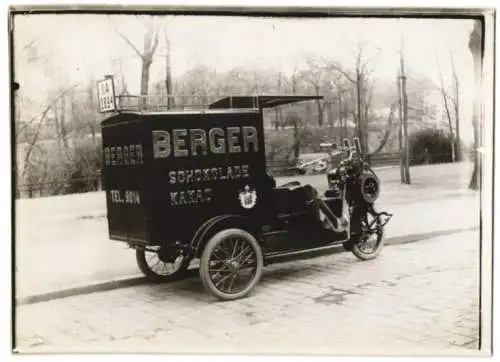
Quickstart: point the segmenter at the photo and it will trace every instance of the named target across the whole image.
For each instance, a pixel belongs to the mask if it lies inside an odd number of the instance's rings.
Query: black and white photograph
[[[12,352],[16,354],[94,353],[376,356],[491,356],[492,350],[493,240],[492,236],[494,9],[279,7],[186,7],[13,6],[9,9],[12,176]]]

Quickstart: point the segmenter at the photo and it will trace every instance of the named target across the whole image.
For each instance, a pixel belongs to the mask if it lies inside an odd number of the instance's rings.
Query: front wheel
[[[371,207],[362,218],[361,223],[360,234],[356,238],[355,242],[351,244],[349,250],[359,259],[364,261],[374,259],[379,255],[384,245],[384,233],[379,216]]]
[[[204,286],[207,290],[217,298],[221,300],[234,300],[248,295],[257,284],[261,278],[263,266],[263,256],[261,248],[255,237],[246,231],[239,229],[226,229],[215,234],[208,242],[203,251],[200,261],[200,276]]]
[[[141,249],[136,249],[136,260],[139,268],[146,278],[148,280],[154,283],[160,283],[180,279],[185,276],[191,259],[184,255],[180,255],[175,258],[175,260],[162,260],[161,256],[159,251],[148,251]]]

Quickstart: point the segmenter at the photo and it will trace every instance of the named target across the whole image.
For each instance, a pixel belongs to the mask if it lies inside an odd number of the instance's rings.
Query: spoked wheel
[[[232,300],[244,297],[251,292],[258,282],[262,274],[263,264],[263,258],[262,251],[255,237],[246,231],[239,229],[228,229],[217,233],[208,242],[203,251],[200,261],[200,276],[205,288],[216,297],[221,300]]]
[[[383,229],[378,214],[371,207],[363,217],[361,221],[361,233],[356,242],[352,246],[351,250],[356,257],[361,260],[370,260],[376,258],[382,250],[384,244],[383,233]]]
[[[184,255],[180,255],[175,258],[172,258],[168,260],[162,260],[159,251],[148,251],[140,249],[136,249],[136,259],[139,268],[149,281],[156,283],[160,283],[180,279],[185,276],[190,262],[190,258]]]

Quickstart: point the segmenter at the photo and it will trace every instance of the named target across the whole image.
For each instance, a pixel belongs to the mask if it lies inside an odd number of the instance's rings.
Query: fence
[[[17,185],[16,190],[16,198],[33,198],[51,196],[98,191],[102,189],[102,175],[98,172],[95,176],[86,177],[72,178],[71,180],[43,182]]]
[[[116,96],[116,100],[117,108],[122,111],[128,110],[131,111],[161,111],[184,110],[198,110],[205,109],[216,102],[220,103],[222,99],[227,99],[227,108],[259,108],[259,98],[264,98],[266,97],[252,96],[249,97],[240,95],[232,94],[224,95],[220,94],[202,95],[175,95],[177,96],[162,94],[149,94],[147,95],[122,95]],[[245,98],[242,102],[241,98]]]
[[[17,186],[16,193],[16,198],[31,198],[78,193],[97,191],[102,190],[103,181],[100,172],[96,172],[95,176],[76,178],[62,182],[46,182],[30,184],[23,184]],[[400,159],[399,153],[386,153],[376,155],[371,158],[370,162],[373,167],[390,166],[395,166],[399,165]],[[272,161],[270,159],[267,163],[267,168],[271,174],[277,177],[289,174],[290,164],[285,160]],[[410,164],[417,164],[434,163],[425,155],[416,155],[410,160]],[[473,157],[471,152],[468,157]]]

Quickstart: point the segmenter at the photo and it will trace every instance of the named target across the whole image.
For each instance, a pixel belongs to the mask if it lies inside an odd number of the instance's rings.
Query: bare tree
[[[344,82],[338,77],[332,77],[332,84],[335,89],[335,96],[338,108],[338,117],[340,132],[340,139],[345,139],[348,135],[347,125],[348,119],[348,101],[349,103],[348,85]]]
[[[347,113],[350,109],[355,123],[355,133],[360,140],[362,152],[368,161],[376,154],[384,148],[390,135],[390,130],[393,121],[394,105],[390,105],[390,111],[386,122],[386,126],[380,138],[380,143],[370,152],[368,140],[370,120],[374,117],[371,115],[374,90],[374,83],[371,78],[370,61],[365,54],[365,48],[363,44],[359,44],[356,55],[355,68],[352,70],[344,69],[338,62],[332,61],[325,61],[325,69],[336,72],[344,77],[354,88],[350,90],[344,86],[341,88],[337,87],[339,91],[338,96],[344,104],[340,107],[341,111],[341,119],[345,116],[344,120],[347,122]],[[355,100],[353,106],[349,108],[347,104],[349,99]]]
[[[29,107],[23,106],[16,110],[15,133],[14,133],[18,162],[15,167],[17,197],[22,197],[24,190],[30,196],[56,194],[67,191],[68,178],[72,171],[79,166],[72,162],[76,152],[75,145],[77,140],[84,140],[87,134],[92,134],[92,141],[95,148],[89,147],[87,155],[93,159],[98,159],[96,135],[96,113],[93,107],[95,88],[91,85],[87,86],[93,91],[88,94],[86,88],[76,91],[82,84],[71,84],[68,73],[61,72],[56,55],[50,44],[37,41],[30,41],[23,49],[22,55],[26,63],[16,64],[16,76],[27,79],[33,72],[45,77],[43,84],[47,89],[36,89],[37,93],[31,100],[29,90],[22,86],[16,97],[25,105],[29,103]],[[89,130],[88,125],[94,126]]]
[[[482,79],[482,63],[483,59],[482,36],[482,25],[480,21],[476,20],[474,24],[474,27],[469,37],[469,49],[473,57],[476,88],[476,93],[480,95]],[[478,152],[480,132],[479,131],[480,127],[479,120],[480,116],[481,100],[476,96],[473,106],[473,110],[472,121],[474,136],[473,156],[474,162],[474,167],[469,184],[469,188],[475,190],[479,189],[479,174],[481,166]]]
[[[355,108],[353,108],[353,113],[355,121],[356,132],[361,144],[362,153],[367,154],[368,150],[367,120],[366,117],[368,113],[367,110],[370,106],[372,92],[371,85],[369,81],[370,74],[369,65],[369,60],[364,58],[364,48],[363,44],[359,44],[356,55],[355,67],[354,70],[346,70],[337,62],[327,62],[325,67],[330,70],[338,72],[344,76],[347,80],[353,84],[355,88],[356,104]]]
[[[32,119],[16,128],[16,138],[18,142],[22,139],[27,145],[25,149],[23,161],[23,168],[20,175],[21,179],[24,179],[31,163],[30,161],[33,152],[38,145],[44,124],[50,111],[53,111],[55,104],[69,92],[79,85],[75,85],[62,91],[50,101],[39,115],[32,118]],[[34,125],[34,132],[26,132],[33,123]]]
[[[305,82],[313,88],[314,92],[317,96],[321,95],[321,91],[324,81],[324,71],[319,65],[317,61],[310,57],[306,57],[306,62],[308,69],[301,72],[299,76],[301,80]],[[324,111],[322,102],[319,98],[314,102],[316,102],[318,122],[318,126],[321,127],[323,126]]]
[[[159,42],[159,30],[157,20],[154,16],[149,21],[144,23],[146,30],[144,34],[143,47],[141,52],[138,47],[132,43],[132,41],[123,34],[115,27],[114,28],[116,32],[124,42],[128,44],[134,52],[138,55],[141,60],[141,71],[140,94],[145,97],[148,93],[150,72],[150,68],[153,62],[155,53]]]

